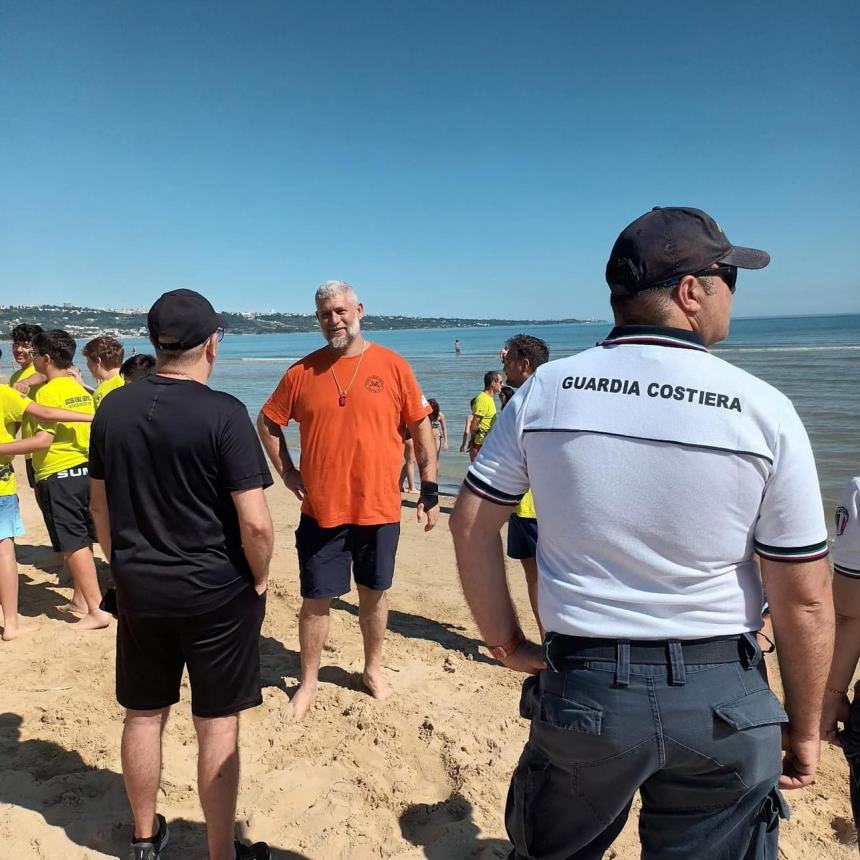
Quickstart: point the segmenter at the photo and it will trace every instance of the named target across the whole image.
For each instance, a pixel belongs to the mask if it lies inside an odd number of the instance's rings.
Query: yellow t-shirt
[[[99,408],[101,402],[105,396],[114,390],[124,385],[124,379],[118,372],[117,375],[102,382],[95,389],[92,396],[95,410]]]
[[[12,374],[9,381],[10,386],[23,379],[26,379],[35,374],[37,370],[32,362],[28,367],[19,369]],[[21,423],[21,438],[24,439],[32,437],[36,430],[36,420],[25,415]],[[39,386],[29,388],[29,397],[34,398]],[[29,460],[32,458],[32,454],[29,453],[24,456]]]
[[[32,401],[7,385],[0,385],[0,414],[2,418],[0,422],[0,443],[6,443],[13,442],[19,425],[24,417],[25,410]],[[0,457],[0,496],[16,495],[17,490],[15,474],[12,466],[13,456],[8,456]]]
[[[537,519],[533,495],[531,490],[528,490],[514,512],[518,516],[522,518]]]
[[[491,429],[496,417],[496,407],[494,399],[482,390],[472,401],[472,414],[480,417],[479,427],[473,441],[477,445],[482,445]]]
[[[88,459],[90,432],[90,425],[86,423],[48,423],[37,425],[37,431],[44,430],[53,434],[54,440],[48,449],[33,453],[32,460],[37,482],[41,481],[60,471],[85,463]],[[62,376],[48,381],[38,389],[35,398],[36,402],[48,406],[94,415],[93,398],[73,377]]]
[[[9,381],[10,386],[15,384],[19,381],[28,378],[37,372],[33,363],[32,363],[26,367],[20,368],[11,375]]]

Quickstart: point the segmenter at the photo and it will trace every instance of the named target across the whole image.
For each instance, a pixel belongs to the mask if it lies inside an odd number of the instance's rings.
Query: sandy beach
[[[335,604],[330,640],[324,652],[319,701],[304,724],[291,723],[287,706],[298,677],[298,579],[293,536],[299,504],[279,485],[267,492],[277,532],[262,645],[264,705],[242,715],[242,772],[238,816],[241,835],[269,841],[275,858],[502,858],[509,850],[502,819],[507,784],[528,731],[517,710],[521,679],[486,657],[460,591],[447,524],[448,498],[436,531],[424,534],[406,500],[386,650],[386,673],[397,695],[385,704],[369,699],[356,680],[363,661],[354,592]],[[126,857],[130,820],[122,783],[119,752],[122,712],[114,700],[114,630],[77,634],[57,608],[69,598],[72,589],[59,585],[42,519],[25,484],[19,488],[27,534],[18,541],[22,620],[33,627],[26,639],[0,645],[3,700],[0,725],[0,857],[55,859]],[[856,857],[857,849],[847,796],[846,768],[839,752],[826,747],[816,785],[790,797],[792,820],[784,825],[780,856],[792,860]],[[195,742],[185,689],[166,731],[160,808],[172,827],[168,858],[205,858],[203,821],[195,790]],[[607,858],[631,859],[639,855],[635,814]],[[525,627],[532,628],[524,582],[518,565],[509,565],[510,579]],[[772,683],[780,686],[774,657],[770,657]]]

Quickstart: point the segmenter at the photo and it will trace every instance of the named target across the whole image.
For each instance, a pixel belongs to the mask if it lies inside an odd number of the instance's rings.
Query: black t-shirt
[[[217,608],[253,585],[253,578],[242,547],[237,513],[230,492],[273,484],[262,448],[244,405],[238,399],[196,382],[154,375],[115,390],[102,403],[92,424],[89,467],[90,477],[105,481],[111,528],[111,564],[120,611],[143,616],[175,617],[197,615]]]

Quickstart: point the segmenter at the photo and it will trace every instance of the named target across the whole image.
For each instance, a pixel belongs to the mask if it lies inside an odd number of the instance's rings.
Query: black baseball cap
[[[182,351],[190,349],[201,344],[219,328],[227,328],[228,324],[224,316],[216,312],[210,302],[202,295],[194,291],[186,289],[179,289],[165,293],[156,301],[148,312],[147,325],[151,341],[157,349]]]
[[[716,263],[748,269],[761,269],[770,263],[770,254],[760,250],[732,245],[718,223],[709,215],[698,209],[683,207],[656,207],[626,227],[615,242],[606,269],[606,279],[613,295],[630,295],[700,271]]]

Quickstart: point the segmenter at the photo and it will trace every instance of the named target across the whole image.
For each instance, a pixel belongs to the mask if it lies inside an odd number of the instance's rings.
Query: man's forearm
[[[501,536],[497,533],[489,536],[471,536],[460,539],[455,535],[455,548],[458,568],[465,597],[484,641],[491,645],[498,645],[509,641],[519,626],[506,579]]]
[[[111,539],[109,513],[104,482],[100,480],[90,478],[90,511],[96,533],[97,539],[109,564],[111,560]]]
[[[95,529],[98,542],[108,563],[110,563],[111,557],[111,541],[108,511],[104,511],[91,507],[91,513]]]
[[[832,589],[836,618],[835,647],[827,683],[828,695],[834,695],[836,691],[848,692],[860,655],[860,579],[838,574],[833,575]]]
[[[831,691],[841,691],[848,692],[860,657],[860,619],[836,615],[836,631],[834,653],[826,686]]]
[[[785,697],[785,706],[790,722],[790,731],[798,736],[811,738],[818,734],[821,714],[821,703],[833,653],[834,635],[834,613],[826,561],[812,575],[822,580],[816,596],[801,600],[779,600],[774,604],[770,588],[768,592],[780,671]]]
[[[240,529],[244,553],[250,567],[255,584],[261,584],[267,581],[273,550],[274,541],[272,529],[258,529],[240,524]]]
[[[421,481],[437,482],[438,468],[434,435],[428,419],[424,418],[420,421],[410,425],[410,431],[414,444],[415,455],[419,470]]]
[[[461,492],[449,523],[454,541],[458,570],[464,594],[484,641],[491,645],[503,644],[509,641],[519,626],[506,579],[500,529],[509,510],[479,500],[465,488]]]
[[[13,442],[0,444],[0,456],[13,456],[23,454],[33,453],[50,447],[51,441],[50,437],[47,441],[35,436]]]
[[[258,417],[257,426],[262,445],[276,472],[281,476],[295,468],[294,463],[287,447],[282,429],[261,412]]]
[[[481,417],[473,414],[470,422],[468,432],[470,444],[480,429]]]

